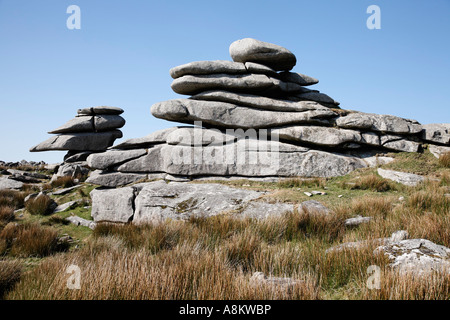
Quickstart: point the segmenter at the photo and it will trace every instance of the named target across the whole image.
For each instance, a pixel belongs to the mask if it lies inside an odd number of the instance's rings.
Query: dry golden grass
[[[0,190],[0,206],[7,206],[12,207],[16,209],[23,207],[25,197],[29,194],[28,192],[24,192],[6,189],[2,189],[4,190]]]
[[[379,192],[384,192],[395,189],[398,187],[386,179],[382,178],[375,174],[370,175],[366,175],[359,178],[353,183],[342,183],[341,187],[352,189],[369,190]]]
[[[13,261],[0,261],[0,299],[2,299],[5,294],[11,289],[12,289],[16,282],[19,281],[21,275],[22,269],[21,263],[15,260]]]
[[[401,274],[392,270],[384,270],[380,276],[380,289],[371,289],[365,288],[362,293],[363,299],[378,300],[446,300],[450,299],[450,277],[446,274],[436,272],[428,273],[430,274],[419,275],[410,272]]]
[[[326,184],[326,179],[324,178],[288,178],[280,180],[277,184],[279,188],[291,188],[310,187],[315,187],[322,188],[327,185]]]
[[[7,223],[15,219],[14,211],[14,208],[9,206],[0,206],[0,222],[5,223]]]
[[[22,257],[44,257],[56,252],[66,250],[68,247],[66,243],[60,243],[58,240],[58,235],[56,230],[48,227],[42,227],[38,224],[23,224],[9,223],[0,233],[0,238],[6,245],[11,256]]]
[[[450,152],[448,152],[440,156],[439,161],[440,166],[444,167],[445,168],[450,168]]]
[[[52,206],[54,202],[48,195],[43,194],[38,196],[34,198],[29,199],[25,204],[25,207],[30,214],[35,215],[47,215],[52,213]]]
[[[61,188],[66,188],[74,186],[76,184],[73,177],[69,176],[62,176],[64,177],[59,177],[56,179],[50,182],[51,187],[54,188],[63,187]]]
[[[152,255],[146,249],[130,250],[117,238],[108,236],[98,238],[87,247],[76,254],[72,254],[68,257],[58,256],[47,260],[29,274],[25,275],[14,291],[9,294],[7,298],[12,299],[195,299],[314,299],[318,298],[318,289],[313,282],[309,280],[299,283],[289,290],[268,285],[256,286],[249,281],[249,276],[228,266],[219,253],[215,253],[189,244],[181,244],[168,251],[162,251],[157,255]],[[81,270],[81,290],[69,290],[66,285],[69,275],[65,273],[67,267],[72,264],[79,266]],[[30,282],[36,283],[32,291],[29,286]],[[43,279],[42,274],[48,275]]]

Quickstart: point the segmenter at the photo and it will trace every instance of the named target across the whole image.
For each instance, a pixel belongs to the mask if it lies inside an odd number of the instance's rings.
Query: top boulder
[[[102,115],[118,115],[123,113],[124,111],[123,109],[116,107],[102,106],[98,106],[96,107],[86,108],[82,109],[78,109],[78,116],[83,116]]]
[[[277,71],[284,71],[291,70],[296,64],[296,56],[284,47],[250,38],[245,38],[234,42],[230,45],[229,52],[234,62],[253,62],[265,65]]]

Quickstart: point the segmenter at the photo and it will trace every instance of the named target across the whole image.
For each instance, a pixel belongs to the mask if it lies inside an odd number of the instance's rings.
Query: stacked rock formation
[[[448,148],[450,142],[449,125],[434,125],[422,126],[416,121],[389,115],[382,115],[343,110],[337,101],[325,94],[307,87],[318,83],[318,80],[306,75],[289,71],[295,66],[297,59],[288,49],[272,44],[248,38],[231,43],[230,52],[233,61],[196,61],[170,69],[170,74],[174,80],[171,87],[177,93],[191,96],[187,99],[177,99],[154,104],[151,108],[152,116],[179,123],[194,124],[195,126],[175,127],[155,132],[145,137],[128,140],[103,153],[92,154],[87,158],[88,166],[97,170],[87,181],[112,188],[146,178],[183,179],[229,177],[273,178],[295,176],[315,176],[326,177],[344,175],[356,169],[371,166],[391,160],[382,154],[393,151],[420,152],[424,144],[432,143],[437,148]]]
[[[115,140],[122,137],[122,133],[118,128],[124,127],[125,121],[120,115],[124,112],[121,108],[113,107],[100,106],[89,108],[79,109],[76,117],[65,124],[49,132],[51,134],[58,134],[31,148],[29,152],[35,152],[55,150],[59,150],[68,151],[64,158],[64,162],[69,163],[77,163],[85,161],[90,154],[97,152],[103,152],[109,147],[113,145]],[[73,171],[74,165],[60,166],[59,175],[73,175]],[[81,173],[76,171],[75,175]],[[61,171],[68,171],[69,173]]]

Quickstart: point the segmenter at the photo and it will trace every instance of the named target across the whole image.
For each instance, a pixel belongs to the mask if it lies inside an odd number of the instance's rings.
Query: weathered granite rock
[[[350,227],[358,226],[361,224],[367,223],[371,221],[372,219],[372,217],[368,217],[356,216],[358,217],[350,218],[345,220],[345,226]]]
[[[98,115],[94,116],[94,125],[95,131],[107,131],[123,127],[125,123],[126,122],[124,118],[118,115]]]
[[[81,187],[81,185],[76,185],[71,187],[65,188],[49,193],[49,195],[63,195],[68,193],[76,189]]]
[[[135,138],[127,140],[117,145],[112,147],[111,149],[119,149],[123,150],[132,149],[146,148],[151,147],[157,144],[165,143],[168,135],[172,132],[178,129],[184,127],[172,127],[170,128],[164,129],[156,131],[146,136],[139,138]]]
[[[116,171],[124,173],[156,173],[165,172],[164,162],[164,158],[161,154],[161,150],[164,145],[156,145],[155,147],[149,148],[147,154],[138,158],[129,161],[117,166],[115,169]]]
[[[91,116],[80,116],[73,119],[72,119],[63,125],[53,130],[48,132],[49,134],[66,133],[89,132],[93,132],[95,131],[94,122],[94,118]]]
[[[208,129],[196,127],[186,127],[184,128],[180,128],[170,133],[167,137],[167,143],[171,145],[195,146],[218,145],[222,145],[228,143],[232,143],[238,138],[239,138],[237,134],[228,134],[224,133],[217,129]]]
[[[101,172],[100,170],[92,172],[91,174],[85,182],[97,185],[108,187],[116,187],[126,185],[132,183],[134,183],[147,178],[147,174],[128,173],[114,172]],[[164,179],[164,176],[160,177]]]
[[[383,115],[367,113],[355,112],[339,118],[336,121],[337,126],[344,128],[353,128],[367,130],[386,132],[388,133],[411,134],[422,132],[422,126],[417,121],[405,119],[390,115]]]
[[[312,91],[308,92],[304,92],[289,97],[292,99],[295,101],[314,101],[320,103],[330,104],[336,106],[338,106],[340,103],[327,95],[323,93]]]
[[[34,172],[19,170],[12,169],[8,169],[7,172],[8,174],[15,175],[21,175],[38,179],[49,179],[50,177],[48,175],[42,174],[38,172]]]
[[[266,285],[275,287],[279,287],[281,289],[289,289],[294,287],[299,284],[303,283],[302,281],[293,279],[288,277],[276,277],[263,275],[265,274],[261,272],[255,272],[250,279],[250,283],[251,282],[256,285]]]
[[[242,93],[237,93],[220,90],[213,90],[211,91],[206,91],[193,96],[190,98],[195,100],[216,101],[231,103],[236,105],[245,106],[268,110],[279,111],[298,111],[321,110],[327,108],[313,101],[294,101],[270,98],[261,96]]]
[[[280,128],[275,128],[270,130],[271,136],[275,135],[284,140],[310,143],[321,146],[338,146],[348,142],[362,142],[362,138],[360,132],[355,130],[332,128],[334,127],[312,126],[287,126]]]
[[[377,172],[382,177],[399,183],[410,186],[415,186],[420,183],[424,181],[424,177],[419,175],[390,170],[386,170],[384,169],[378,168]]]
[[[95,133],[81,133],[63,134],[52,137],[41,143],[31,148],[29,152],[34,152],[56,150],[65,150],[88,151],[100,151],[105,150],[114,143],[115,139],[122,137],[122,132],[118,129],[113,131]]]
[[[25,183],[41,183],[42,181],[36,178],[29,176],[15,173],[9,176],[8,175],[8,179],[13,179],[11,180],[19,181]]]
[[[247,69],[243,63],[227,61],[225,60],[217,60],[213,61],[198,61],[192,62],[172,68],[169,72],[171,77],[174,79],[181,77],[185,75],[204,75],[225,73],[226,74],[242,74],[247,73]]]
[[[23,186],[23,182],[22,182],[1,177],[0,178],[0,190],[7,189],[21,189]]]
[[[111,166],[118,165],[127,161],[138,158],[146,154],[147,154],[147,149],[134,149],[132,150],[126,150],[122,151],[110,150],[106,152],[98,153],[91,154],[87,159],[87,163],[90,168],[95,169],[106,169]]]
[[[439,159],[443,154],[450,153],[450,147],[439,146],[430,144],[429,147],[430,152],[437,158]]]
[[[284,146],[277,145],[268,147],[264,145],[260,146],[259,151],[245,149],[245,141],[239,141],[235,144],[223,147],[206,147],[201,149],[186,147],[162,148],[162,153],[164,160],[165,171],[172,174],[195,175],[218,175],[259,176],[335,176],[366,166],[362,159],[318,151],[308,151],[304,148],[300,151],[274,153],[275,149],[281,150]],[[191,161],[179,161],[180,154],[183,156],[187,154],[191,155]],[[225,159],[225,165],[219,160]],[[196,159],[202,159],[202,162],[197,162]]]
[[[405,230],[399,230],[392,233],[390,240],[393,242],[397,242],[405,240],[409,238],[409,235],[407,231]]]
[[[53,212],[54,213],[62,212],[68,210],[68,209],[72,209],[76,207],[79,201],[80,200],[73,200],[75,201],[70,201],[63,204],[57,206]]]
[[[450,123],[445,123],[447,124],[441,123],[443,124],[430,124],[422,125],[423,129],[422,135],[422,139],[428,141],[441,144],[450,145]]]
[[[123,109],[116,107],[101,106],[97,106],[95,107],[79,109],[78,110],[77,112],[79,116],[84,116],[89,115],[87,116],[98,115],[106,115],[118,115],[123,113],[124,111]]]
[[[92,209],[91,214],[95,222],[116,222],[127,223],[132,219],[134,212],[134,202],[137,191],[135,187],[124,187],[117,189],[108,189],[102,190],[98,189],[94,189],[90,194],[92,201]]]
[[[249,73],[264,74],[275,77],[279,76],[278,75],[278,73],[276,71],[269,67],[264,65],[252,62],[246,62],[245,65],[245,67]]]
[[[219,184],[191,184],[175,182],[167,183],[160,181],[150,183],[146,183],[140,192],[136,199],[136,209],[133,223],[154,222],[159,222],[167,218],[176,219],[184,219],[194,216],[210,216],[222,213],[233,214],[239,216],[247,216],[247,209],[249,214],[253,216],[256,210],[261,215],[261,206],[258,211],[250,204],[257,204],[250,201],[260,197],[264,193],[256,191],[233,188]],[[273,215],[283,214],[288,209],[292,210],[292,206],[265,203],[264,208],[269,211],[264,212]]]
[[[400,230],[392,233],[391,237],[387,238],[380,238],[350,242],[343,243],[339,245],[330,248],[326,250],[326,253],[335,252],[339,252],[343,250],[350,250],[361,249],[367,247],[371,245],[389,245],[393,243],[397,243],[408,238],[408,233],[404,230]]]
[[[406,139],[405,140],[402,136],[392,135],[382,135],[380,138],[380,144],[385,148],[398,151],[409,152],[417,152],[419,151],[421,147],[420,143]]]
[[[328,177],[344,175],[358,168],[362,168],[367,166],[363,160],[355,157],[313,150],[300,152],[273,152],[274,148],[267,148],[267,145],[261,147],[261,151],[245,151],[245,141],[239,141],[233,145],[205,147],[201,148],[168,145],[161,148],[161,156],[163,160],[163,171],[171,174],[191,176],[209,176],[213,175],[224,176],[232,175],[243,176],[303,176],[308,177],[315,176]],[[148,166],[154,162],[148,161]],[[133,168],[133,173],[138,168]]]
[[[270,67],[275,70],[290,70],[296,65],[296,57],[288,50],[280,46],[250,38],[246,38],[233,42],[230,46],[229,51],[233,61],[240,62],[253,62],[262,64]]]
[[[286,112],[262,110],[221,102],[205,101],[201,101],[186,99],[179,99],[177,100],[171,100],[154,104],[151,108],[151,113],[156,117],[171,121],[175,121],[189,123],[194,123],[194,121],[200,121],[217,127],[236,128],[249,129],[268,128],[291,124],[302,124],[307,123],[314,124],[325,124],[329,123],[329,118],[337,114],[329,109],[312,110],[301,112]]]
[[[411,272],[415,274],[422,275],[428,274],[429,272],[436,271],[447,273],[450,273],[450,248],[436,244],[426,239],[412,239],[403,241],[389,243],[376,249],[374,253],[384,253],[390,261],[390,266],[401,273],[407,273]]]
[[[70,216],[66,218],[66,220],[78,226],[83,226],[87,227],[91,229],[95,229],[97,223],[93,221],[81,218],[82,217],[74,216]]]
[[[203,91],[214,90],[223,90],[250,93],[270,94],[284,92],[303,92],[310,91],[295,83],[285,82],[278,79],[262,74],[240,74],[236,75],[224,74],[210,74],[206,75],[185,75],[172,81],[171,87],[175,93],[190,95],[199,93]]]
[[[72,163],[69,163],[63,164],[59,167],[57,172],[52,179],[53,180],[58,177],[70,176],[76,178],[88,174],[89,170],[90,169],[86,168],[87,163],[85,162],[76,162]]]
[[[64,157],[64,162],[67,163],[75,162],[86,161],[87,157],[93,153],[95,152],[90,151],[81,151],[83,152],[77,151],[68,151],[66,155]]]
[[[312,77],[302,74],[298,73],[286,72],[282,72],[280,73],[279,74],[279,78],[283,81],[288,82],[292,82],[303,86],[307,86],[316,84],[320,81]]]

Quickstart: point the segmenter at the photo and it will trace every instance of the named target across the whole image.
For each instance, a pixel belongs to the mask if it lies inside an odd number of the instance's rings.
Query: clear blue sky
[[[318,78],[320,82],[316,88],[341,102],[341,107],[366,112],[395,115],[418,120],[422,123],[450,122],[450,0],[419,1],[415,0],[378,1],[374,0],[255,1],[251,0],[204,1],[84,0],[48,0],[42,1],[0,0],[0,160],[11,161],[25,160],[60,162],[66,152],[29,153],[29,148],[51,136],[47,132],[75,117],[77,108],[101,105],[122,107],[127,124],[122,128],[124,139],[140,137],[175,124],[152,117],[149,110],[152,104],[160,101],[183,97],[171,91],[169,69],[180,64],[201,60],[231,60],[228,52],[229,44],[238,39],[250,37],[284,46],[295,54],[298,60],[295,71]],[[74,4],[81,8],[81,30],[70,30],[66,27],[67,7]],[[366,27],[367,7],[374,4],[381,8],[381,30],[370,30]]]

